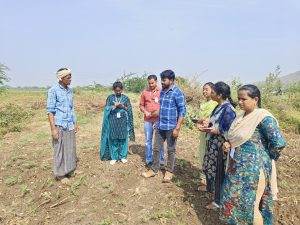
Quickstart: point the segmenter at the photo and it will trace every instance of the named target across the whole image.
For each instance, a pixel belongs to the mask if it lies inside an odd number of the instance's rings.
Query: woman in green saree
[[[209,120],[210,115],[214,109],[218,104],[217,102],[211,99],[211,95],[212,89],[214,86],[213,82],[208,82],[203,85],[203,96],[205,97],[205,101],[201,103],[198,116],[197,123],[201,123],[205,120]],[[206,177],[204,172],[203,171],[203,162],[206,149],[206,133],[204,132],[200,132],[200,144],[199,153],[200,173],[200,186],[198,187],[198,191],[200,191],[200,187],[202,186],[206,186]]]
[[[122,94],[123,86],[121,82],[118,81],[113,84],[113,89],[116,94],[109,95],[106,100],[106,105],[104,110],[104,114],[102,126],[101,143],[100,152],[100,156],[101,160],[111,160],[109,164],[113,165],[119,160],[124,163],[128,162],[127,161],[128,147],[128,135],[131,141],[135,140],[134,128],[133,119],[133,114],[131,105],[130,100],[126,95]]]

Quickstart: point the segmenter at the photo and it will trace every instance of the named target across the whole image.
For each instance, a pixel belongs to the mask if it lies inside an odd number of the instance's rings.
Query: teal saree
[[[135,140],[134,128],[133,119],[133,114],[131,105],[130,100],[127,96],[122,94],[120,97],[116,97],[114,94],[107,97],[106,106],[104,110],[104,114],[103,118],[101,139],[100,156],[101,160],[118,160],[125,159],[128,154],[128,136],[131,141]],[[125,110],[118,108],[113,107],[116,102],[121,103],[127,108]]]

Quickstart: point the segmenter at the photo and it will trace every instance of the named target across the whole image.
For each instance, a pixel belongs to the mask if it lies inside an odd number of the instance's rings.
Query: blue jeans
[[[146,164],[151,163],[152,163],[152,148],[153,130],[153,126],[154,122],[150,122],[144,121],[144,131],[146,143],[145,147],[146,149]],[[160,164],[164,164],[164,146],[162,146],[162,148],[160,156]]]

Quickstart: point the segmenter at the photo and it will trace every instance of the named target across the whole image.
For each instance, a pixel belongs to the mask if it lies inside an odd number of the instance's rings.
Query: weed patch
[[[27,169],[31,169],[38,166],[38,164],[34,162],[30,161],[28,162],[23,164],[23,167]]]
[[[20,190],[21,196],[22,197],[24,197],[28,192],[29,194],[29,190],[27,186],[28,185],[22,185]]]
[[[185,184],[184,183],[182,180],[178,179],[177,178],[175,182],[176,186],[181,187]]]
[[[127,204],[125,200],[119,200],[115,203],[119,206],[125,207]]]
[[[11,186],[15,185],[18,181],[19,180],[15,177],[10,177],[6,179],[5,179],[4,183],[9,186]]]
[[[61,194],[60,190],[58,190],[55,195],[56,199],[60,199],[61,198]]]
[[[25,157],[21,156],[14,156],[10,159],[14,162],[16,162],[16,161],[25,159]]]
[[[100,225],[108,225],[112,224],[111,220],[108,218],[107,218],[103,220],[99,223],[97,224]]]
[[[161,218],[173,218],[179,215],[180,214],[175,211],[161,211],[163,212],[158,212],[153,214],[150,219],[153,220],[157,220]]]
[[[79,187],[82,183],[84,179],[84,176],[82,176],[78,178],[71,186],[71,193],[76,196],[78,195],[77,192],[77,191]]]
[[[53,182],[51,178],[48,177],[47,182],[47,187],[49,188],[53,186]]]
[[[7,161],[3,164],[5,168],[12,167],[13,163],[11,161]]]
[[[43,163],[41,166],[42,169],[45,170],[50,170],[51,169],[51,165],[50,165],[47,163]]]

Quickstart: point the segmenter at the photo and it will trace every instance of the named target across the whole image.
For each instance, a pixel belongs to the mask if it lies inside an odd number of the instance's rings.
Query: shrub
[[[284,93],[291,94],[296,93],[300,93],[300,82],[292,84],[291,84],[287,86],[284,90]]]
[[[281,66],[277,66],[274,72],[268,73],[270,74],[266,77],[265,82],[262,83],[258,85],[259,89],[260,89],[263,96],[268,96],[281,95],[282,93],[282,83],[279,78],[280,72],[281,74],[280,67]]]
[[[10,103],[2,108],[1,110],[0,108],[0,137],[9,132],[17,132],[21,131],[24,125],[33,114],[32,112],[29,112],[25,110],[21,107],[15,104]]]
[[[196,79],[197,78],[187,79],[186,78],[179,76],[178,75],[175,79],[175,83],[183,92],[185,96],[186,100],[186,102],[194,107],[199,108],[200,105],[203,100],[202,89],[201,82]]]
[[[191,129],[195,128],[195,124],[192,120],[192,118],[198,118],[199,116],[199,107],[191,106],[193,105],[188,104],[187,106],[186,104],[186,115],[184,119],[184,126],[187,128]]]
[[[261,100],[263,100],[263,108],[270,110],[278,120],[280,126],[282,130],[289,131],[297,133],[300,133],[300,103],[299,105],[300,99],[300,93],[296,93],[292,94],[285,94],[281,96],[267,96]]]

